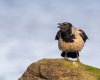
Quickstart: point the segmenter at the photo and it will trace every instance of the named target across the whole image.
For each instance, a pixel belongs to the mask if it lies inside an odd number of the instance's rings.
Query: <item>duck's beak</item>
[[[58,28],[61,28],[61,23],[58,23]]]

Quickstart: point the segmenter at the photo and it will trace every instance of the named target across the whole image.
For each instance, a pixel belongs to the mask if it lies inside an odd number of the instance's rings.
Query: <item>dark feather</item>
[[[72,34],[72,29],[71,28],[65,31],[66,32],[61,31],[61,38],[64,40],[62,41],[69,42],[74,42],[75,36],[76,35]]]
[[[59,30],[56,35],[55,38],[55,40],[59,40],[61,32],[61,30]]]
[[[64,32],[60,30],[58,31],[56,35],[55,40],[59,40],[60,35],[61,37],[63,40],[63,41],[68,42],[74,42],[73,38],[74,39],[75,39],[75,35],[70,33],[72,33],[72,31],[70,30],[72,29],[68,30]]]
[[[85,43],[88,38],[86,34],[83,30],[80,29],[79,31],[81,32],[80,35],[84,41]]]
[[[62,39],[66,42],[74,42],[75,36],[74,34],[70,35],[72,34],[69,34],[67,35]]]
[[[64,56],[67,55],[67,57],[73,58],[77,58],[77,52],[67,52],[67,54],[64,50],[61,54],[62,57],[66,57]],[[78,55],[79,57],[79,52]]]

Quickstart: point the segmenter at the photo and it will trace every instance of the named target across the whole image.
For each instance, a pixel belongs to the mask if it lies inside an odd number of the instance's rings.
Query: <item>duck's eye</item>
[[[66,24],[63,24],[63,26],[66,26]]]

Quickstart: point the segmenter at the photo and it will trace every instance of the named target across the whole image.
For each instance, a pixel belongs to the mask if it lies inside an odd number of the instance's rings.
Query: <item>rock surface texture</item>
[[[20,80],[100,80],[100,69],[95,68],[84,64],[73,61],[68,61],[61,59],[44,59],[42,60],[41,60],[35,63],[32,63],[27,69],[24,73],[19,79]]]

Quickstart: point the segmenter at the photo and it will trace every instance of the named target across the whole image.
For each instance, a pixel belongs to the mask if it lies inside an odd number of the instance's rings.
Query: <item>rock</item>
[[[81,63],[73,61],[69,61],[71,60],[67,61],[62,59],[45,59],[41,60],[35,63],[32,63],[27,69],[24,73],[19,80],[100,80],[100,69],[95,68]]]

